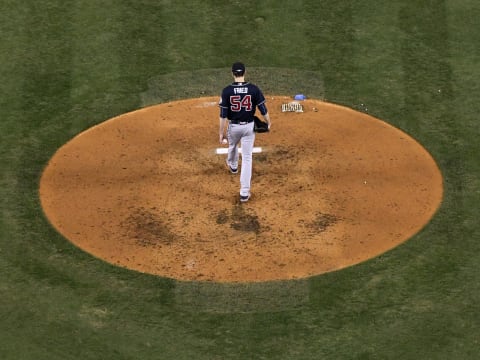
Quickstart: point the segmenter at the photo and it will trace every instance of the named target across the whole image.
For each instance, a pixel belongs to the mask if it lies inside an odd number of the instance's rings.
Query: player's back
[[[220,107],[226,108],[228,112],[228,119],[234,122],[248,122],[252,121],[257,106],[265,101],[263,95],[257,86],[248,82],[238,83],[236,82],[226,87],[222,93],[222,100],[220,104]]]

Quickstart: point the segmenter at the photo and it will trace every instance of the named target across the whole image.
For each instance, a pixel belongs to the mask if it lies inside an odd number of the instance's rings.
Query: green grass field
[[[385,1],[361,0],[249,1],[151,0],[137,1],[3,0],[0,15],[0,203],[0,360],[36,359],[364,359],[479,359],[480,349],[480,225],[477,219],[480,206],[480,128],[478,119],[480,87],[480,2],[471,0]],[[117,268],[83,253],[55,232],[43,215],[38,196],[39,178],[49,159],[60,146],[80,132],[106,119],[156,102],[218,94],[229,80],[228,67],[239,58],[252,68],[250,79],[272,94],[300,93],[367,112],[396,126],[422,143],[436,160],[444,176],[445,198],[436,216],[420,233],[398,248],[372,260],[344,270],[299,281],[256,284],[219,284],[183,283]],[[212,143],[216,142],[217,120],[212,118]]]

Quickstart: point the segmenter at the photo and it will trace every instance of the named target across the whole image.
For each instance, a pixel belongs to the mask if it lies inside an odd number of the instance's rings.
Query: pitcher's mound
[[[314,100],[301,101],[304,112],[282,112],[289,99],[282,97],[267,97],[272,122],[272,132],[258,135],[255,144],[263,152],[254,154],[252,197],[248,203],[239,204],[239,175],[231,175],[225,166],[225,155],[217,155],[218,139],[218,98],[204,98],[166,103],[119,116],[85,131],[58,150],[44,171],[40,185],[41,202],[47,216],[58,231],[83,250],[114,264],[143,272],[184,280],[225,281],[259,281],[300,278],[323,273],[359,263],[391,249],[417,233],[433,216],[442,199],[442,177],[433,159],[423,147],[403,132],[371,116],[342,107]]]

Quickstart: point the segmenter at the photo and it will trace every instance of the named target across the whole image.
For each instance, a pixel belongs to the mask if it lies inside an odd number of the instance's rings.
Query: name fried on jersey
[[[262,114],[266,114],[265,98],[262,92],[256,85],[246,82],[234,82],[223,89],[219,105],[220,107],[221,117],[227,118],[234,123],[252,122],[257,107]]]

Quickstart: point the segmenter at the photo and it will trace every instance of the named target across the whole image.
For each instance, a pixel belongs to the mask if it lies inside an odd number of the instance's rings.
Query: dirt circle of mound
[[[282,97],[268,97],[268,104],[273,123],[271,134],[258,134],[255,145],[263,151],[254,155],[251,201],[242,205],[238,202],[239,176],[227,173],[224,155],[217,155],[218,109],[215,98],[203,98],[166,103],[119,116],[83,132],[59,149],[45,169],[40,182],[40,197],[45,213],[55,228],[68,239],[86,252],[111,263],[139,271],[184,280],[193,280],[242,282],[300,278],[340,269],[369,259],[397,246],[419,231],[433,216],[442,199],[442,177],[433,159],[423,147],[405,133],[371,116],[343,107],[315,100],[303,100],[304,113],[282,112],[282,104],[291,100]]]

